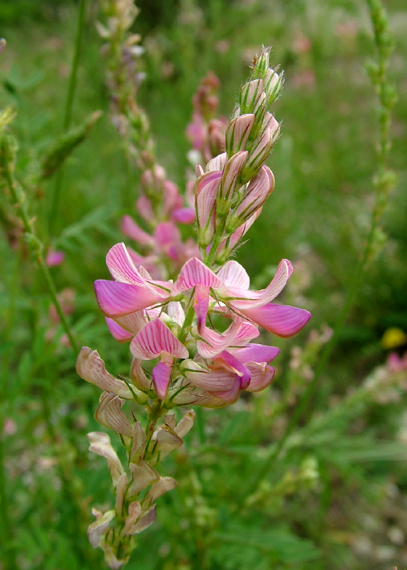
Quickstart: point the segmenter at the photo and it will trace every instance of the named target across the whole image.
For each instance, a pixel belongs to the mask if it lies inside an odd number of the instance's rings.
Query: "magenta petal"
[[[193,223],[196,217],[196,213],[194,209],[187,207],[183,207],[185,208],[180,208],[173,211],[172,216],[172,220],[179,223],[186,225]]]
[[[195,290],[194,299],[194,308],[197,318],[197,325],[198,333],[201,335],[205,326],[209,303],[209,292],[208,288],[202,285],[197,285]]]
[[[291,306],[274,304],[270,303],[262,307],[241,310],[243,314],[270,332],[284,338],[291,337],[300,331],[308,322],[311,316],[309,312],[305,310]]]
[[[171,244],[178,244],[181,240],[181,234],[179,230],[173,222],[162,222],[157,225],[155,230],[154,235],[158,245],[162,247]]]
[[[155,319],[147,324],[135,337],[130,345],[130,349],[134,357],[144,360],[150,360],[160,355],[163,351],[177,358],[188,358],[188,351],[173,334],[167,326],[159,319]]]
[[[251,377],[250,372],[247,367],[242,364],[237,358],[227,351],[223,351],[218,357],[220,359],[228,365],[236,370],[240,379],[240,387],[242,390],[246,389],[250,382]]]
[[[192,258],[184,264],[177,280],[174,285],[173,292],[182,292],[192,288],[197,285],[202,285],[215,288],[220,287],[222,283],[215,273],[214,273],[197,258]]]
[[[275,347],[257,344],[250,344],[245,347],[234,349],[230,351],[241,363],[245,364],[249,362],[264,363],[268,363],[275,359],[279,353],[281,349]]]
[[[101,280],[97,280],[94,284],[97,301],[102,312],[107,316],[113,318],[119,317],[144,309],[161,301],[162,300],[157,294],[146,287],[113,281]]]
[[[123,234],[131,238],[142,245],[149,246],[154,246],[154,238],[149,234],[140,228],[133,219],[128,215],[124,215],[121,221],[121,230]]]
[[[119,342],[123,343],[127,342],[131,340],[134,335],[128,331],[124,329],[111,318],[105,317],[106,322],[110,332],[115,340]]]
[[[163,400],[165,397],[167,389],[169,384],[171,372],[171,365],[168,363],[160,362],[153,368],[152,375],[153,383],[157,394],[159,398]]]
[[[143,285],[144,281],[132,260],[123,242],[112,247],[109,251],[106,257],[106,262],[112,276],[116,281],[133,284]]]

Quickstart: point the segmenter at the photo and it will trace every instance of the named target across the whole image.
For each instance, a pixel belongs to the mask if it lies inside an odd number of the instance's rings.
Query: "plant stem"
[[[14,540],[9,511],[8,495],[6,481],[6,475],[4,465],[3,434],[4,433],[3,428],[4,424],[2,416],[0,419],[0,514],[2,525],[1,541],[3,545],[3,551],[5,567],[5,570],[17,570],[15,546],[13,543]]]
[[[73,351],[75,355],[79,352],[79,347],[75,339],[58,300],[56,289],[53,279],[47,266],[42,251],[42,244],[35,235],[32,225],[32,221],[30,221],[25,207],[24,199],[24,195],[21,189],[17,186],[17,182],[13,178],[8,164],[4,171],[4,175],[7,183],[8,188],[15,204],[18,208],[18,214],[23,223],[24,229],[28,235],[33,236],[37,243],[35,254],[38,263],[47,285],[50,296],[60,319],[62,325],[69,339]]]
[[[80,56],[82,39],[85,17],[86,0],[80,0],[78,14],[76,32],[75,47],[73,56],[68,88],[63,125],[63,133],[69,129],[71,123],[73,104],[77,81],[77,74]],[[63,180],[63,167],[61,167],[57,174],[51,204],[49,219],[49,229],[51,234],[55,226],[58,215],[60,196]]]
[[[390,92],[391,87],[387,80],[387,72],[388,62],[392,49],[392,44],[386,15],[380,0],[367,0],[375,33],[375,42],[378,53],[377,71],[374,79],[372,79],[379,97],[380,136],[377,153],[378,163],[377,172],[373,179],[375,190],[375,201],[371,219],[370,228],[362,258],[356,269],[342,309],[334,326],[334,332],[330,340],[324,347],[312,381],[307,388],[297,406],[290,420],[283,436],[277,444],[275,450],[258,472],[252,485],[253,492],[261,481],[266,475],[273,463],[278,460],[285,446],[286,442],[306,410],[317,388],[322,374],[338,341],[343,326],[362,283],[367,268],[374,254],[376,234],[382,214],[386,205],[386,199],[389,191],[395,184],[395,178],[392,172],[388,171],[387,162],[390,145],[389,132],[391,121],[391,111],[396,99],[395,93]],[[308,416],[308,421],[312,415],[312,409]]]

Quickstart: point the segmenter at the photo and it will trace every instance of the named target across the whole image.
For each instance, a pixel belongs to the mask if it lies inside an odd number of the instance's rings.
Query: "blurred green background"
[[[366,3],[347,0],[143,0],[133,29],[144,37],[146,79],[141,90],[141,103],[150,117],[159,159],[172,179],[183,188],[189,145],[184,133],[192,112],[191,97],[209,68],[221,79],[221,113],[228,117],[254,54],[264,45],[273,45],[273,62],[286,70],[284,93],[273,109],[283,133],[268,163],[276,176],[276,188],[237,256],[258,288],[265,286],[281,258],[289,258],[296,269],[284,299],[312,311],[312,329],[334,324],[362,253],[370,221],[378,135],[377,100],[363,64],[375,51]],[[404,394],[385,406],[365,402],[359,414],[332,424],[332,440],[311,439],[296,446],[264,481],[264,493],[250,508],[238,499],[271,444],[279,438],[287,416],[278,416],[272,404],[283,392],[294,345],[306,346],[309,330],[284,343],[274,390],[225,410],[203,414],[200,425],[189,437],[190,458],[182,452],[165,464],[169,474],[180,480],[179,488],[161,500],[157,524],[140,537],[140,545],[128,567],[132,569],[283,569],[381,569],[407,565],[406,464]],[[86,433],[98,427],[92,417],[98,391],[76,377],[71,354],[46,337],[48,301],[39,277],[27,260],[16,260],[3,228],[0,249],[2,264],[0,311],[6,320],[11,302],[15,304],[11,340],[5,344],[5,417],[14,427],[3,437],[15,542],[2,548],[15,548],[21,569],[100,568],[101,555],[86,544],[85,531],[92,506],[112,503],[106,466],[87,453]],[[128,347],[117,346],[109,335],[92,293],[93,279],[108,277],[104,261],[108,248],[122,239],[119,228],[124,196],[129,190],[137,197],[137,181],[128,176],[121,140],[109,118],[104,62],[100,54],[101,41],[94,26],[99,14],[98,2],[88,2],[73,116],[74,125],[99,108],[105,111],[86,142],[77,149],[64,168],[61,212],[54,229],[55,245],[66,252],[66,263],[53,271],[59,288],[72,287],[76,292],[76,308],[72,318],[80,342],[97,349],[113,373],[128,373]],[[390,161],[400,180],[390,197],[383,225],[383,244],[367,275],[312,405],[320,411],[360,384],[375,367],[384,363],[388,352],[380,342],[386,330],[394,326],[407,333],[407,77],[407,10],[404,0],[386,1],[395,46],[389,73],[400,94],[394,113]],[[0,0],[0,35],[9,42],[0,62],[1,106],[12,105],[18,113],[13,129],[19,143],[19,177],[29,177],[31,164],[61,131],[74,42],[78,3],[61,0]],[[52,179],[30,200],[40,234],[45,238]],[[65,494],[63,478],[72,478],[76,498]],[[293,491],[271,491],[288,479],[294,478]],[[67,464],[56,463],[54,445],[60,445]],[[316,461],[317,483],[309,473]]]

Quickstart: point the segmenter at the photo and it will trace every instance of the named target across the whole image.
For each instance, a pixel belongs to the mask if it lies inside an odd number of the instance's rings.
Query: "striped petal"
[[[159,362],[153,369],[152,374],[153,384],[158,397],[163,400],[165,397],[168,386],[170,381],[171,369],[171,365],[166,362]]]
[[[250,370],[251,376],[251,380],[249,385],[245,390],[252,392],[258,392],[266,388],[270,384],[274,377],[275,372],[274,368],[265,364],[260,364],[256,362],[251,362],[247,364],[247,368]]]
[[[268,363],[275,359],[279,353],[281,349],[274,347],[265,345],[255,344],[249,344],[247,346],[235,349],[230,349],[231,354],[233,354],[241,363],[245,364],[249,362],[262,363]]]
[[[112,247],[109,251],[106,257],[106,262],[112,276],[116,281],[133,284],[144,285],[145,282],[133,262],[124,243],[119,243]]]
[[[192,288],[197,285],[203,285],[207,287],[217,288],[221,286],[222,283],[218,276],[213,272],[197,258],[192,258],[183,265],[179,276],[173,287],[173,294],[185,291]]]
[[[250,279],[245,269],[237,261],[231,260],[226,263],[220,270],[217,274],[226,287],[229,287],[243,289],[249,289],[250,283]]]
[[[274,304],[270,303],[261,307],[241,310],[243,314],[262,327],[275,335],[285,338],[290,337],[298,333],[308,322],[311,316],[309,312],[305,310],[291,306]]]
[[[236,321],[222,334],[206,327],[200,333],[203,340],[198,340],[197,347],[198,354],[203,358],[213,358],[233,344],[240,331],[241,328],[244,323]]]
[[[168,294],[159,293],[148,287],[113,281],[102,280],[98,280],[94,282],[96,297],[99,307],[106,316],[113,318],[121,317],[130,314],[161,302]]]
[[[209,288],[202,285],[197,285],[195,291],[194,298],[194,302],[193,306],[197,317],[197,325],[198,333],[201,335],[205,327],[208,309],[209,303]]]
[[[283,259],[279,264],[275,276],[267,288],[257,291],[252,291],[231,287],[226,288],[228,297],[233,303],[233,307],[237,308],[238,310],[249,309],[262,306],[271,301],[283,290],[293,270],[290,261]]]
[[[106,323],[108,327],[110,332],[115,340],[121,343],[129,342],[133,338],[134,334],[123,328],[111,318],[105,317]]]
[[[163,351],[177,358],[188,358],[188,351],[173,334],[167,326],[159,319],[155,319],[147,324],[136,336],[131,343],[130,349],[134,357],[143,360],[150,360],[160,355]]]
[[[76,368],[78,375],[86,381],[95,385],[106,392],[110,392],[124,399],[133,399],[133,395],[125,383],[121,380],[117,379],[106,370],[104,361],[100,357],[97,351],[94,351],[87,347],[82,347],[77,359]]]

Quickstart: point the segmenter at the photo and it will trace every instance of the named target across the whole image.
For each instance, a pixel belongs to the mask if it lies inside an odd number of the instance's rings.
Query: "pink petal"
[[[238,400],[241,388],[240,383],[240,377],[235,376],[234,384],[229,390],[221,391],[217,391],[212,394],[221,399],[225,401],[230,404],[234,403]]]
[[[100,308],[105,315],[112,318],[121,317],[148,307],[158,303],[164,299],[149,288],[131,284],[104,280],[97,280],[94,285],[97,301]]]
[[[237,358],[227,351],[223,351],[217,358],[215,361],[215,366],[219,360],[225,363],[230,367],[232,367],[240,378],[240,387],[242,390],[246,389],[250,382],[251,377],[250,372]]]
[[[124,215],[121,221],[121,229],[122,233],[141,244],[147,246],[154,246],[154,238],[149,234],[140,228],[133,219],[128,215]]]
[[[279,353],[281,349],[275,347],[257,344],[250,344],[245,347],[234,349],[230,349],[230,351],[241,363],[245,364],[249,362],[264,363],[268,363],[275,359]]]
[[[50,249],[47,254],[46,259],[46,264],[48,267],[52,267],[60,265],[64,261],[65,255],[65,253],[60,251],[56,251],[52,249]]]
[[[245,321],[244,320],[241,324],[238,335],[232,343],[237,346],[241,346],[252,340],[260,335],[260,333],[256,325]]]
[[[196,213],[194,209],[189,207],[185,207],[174,210],[171,217],[174,222],[180,223],[186,225],[192,224],[195,220],[196,216]]]
[[[242,169],[247,159],[248,155],[248,151],[240,151],[230,158],[226,164],[223,171],[220,186],[220,195],[222,199],[227,200],[231,199],[231,197],[234,191],[239,177]]]
[[[156,392],[159,398],[163,400],[165,397],[168,386],[170,381],[171,370],[172,366],[168,363],[160,362],[153,368],[152,377],[155,389]]]
[[[150,222],[155,222],[155,215],[151,205],[150,200],[146,196],[142,195],[138,199],[136,203],[137,211],[142,217],[145,221]]]
[[[115,340],[119,342],[123,343],[127,342],[131,340],[134,335],[128,331],[124,329],[111,318],[105,317],[106,322],[110,332]]]
[[[266,166],[262,166],[262,167],[256,176],[250,182],[244,194],[244,199],[240,202],[234,214],[239,217],[242,221],[249,218],[263,205],[274,189],[275,183],[274,177],[270,169]]]
[[[192,288],[197,285],[202,285],[215,288],[220,287],[222,283],[215,273],[214,273],[197,258],[193,258],[184,264],[177,280],[174,285],[173,293],[185,291]]]
[[[124,243],[119,243],[112,247],[109,251],[106,257],[106,262],[112,276],[116,281],[133,284],[143,285],[146,283],[132,261]]]
[[[288,279],[292,273],[292,266],[290,261],[283,259],[279,264],[275,276],[267,288],[257,291],[251,291],[229,287],[227,291],[228,298],[230,298],[233,306],[239,310],[250,309],[264,305],[274,299],[282,290],[285,286]],[[224,296],[222,300],[226,300]],[[232,301],[233,297],[236,298]]]
[[[217,171],[222,171],[227,162],[228,158],[227,154],[226,152],[217,156],[209,161],[206,166],[206,172]]]
[[[202,285],[197,285],[195,290],[194,299],[194,305],[193,305],[197,318],[197,325],[198,333],[201,334],[205,326],[209,303],[209,288]]]
[[[179,243],[181,240],[181,234],[179,230],[174,223],[170,222],[162,222],[158,224],[156,229],[154,233],[155,239],[156,237],[157,244],[163,247],[169,244]]]
[[[250,279],[246,271],[237,261],[231,260],[226,263],[220,270],[217,275],[227,287],[237,288],[244,289],[248,289],[250,285]]]
[[[224,333],[220,334],[215,331],[205,327],[200,334],[204,340],[198,340],[197,347],[198,354],[203,358],[213,358],[231,345],[233,344],[241,329],[242,324],[239,322],[234,322]]]
[[[134,357],[146,360],[150,360],[160,355],[163,351],[177,358],[188,358],[188,351],[173,334],[167,326],[159,319],[155,319],[147,324],[135,337],[131,343],[130,349]]]
[[[265,329],[272,333],[284,338],[290,337],[298,333],[308,322],[311,316],[309,312],[305,310],[291,306],[274,304],[270,303],[262,307],[242,310],[242,313]]]
[[[121,327],[132,334],[133,337],[136,334],[146,325],[147,319],[145,311],[136,311],[138,312],[131,313],[122,317],[117,318],[116,321]],[[150,318],[154,318],[159,314],[160,309],[152,309],[149,313]]]
[[[261,364],[254,362],[247,363],[247,367],[250,371],[251,375],[251,380],[249,385],[245,390],[252,392],[257,392],[262,390],[270,384],[274,377],[275,369],[265,364]]]
[[[204,390],[210,391],[212,393],[227,391],[229,391],[234,385],[236,377],[236,373],[223,369],[211,370],[203,368],[193,361],[188,361],[188,368],[183,370],[183,372],[188,380],[195,386]],[[238,378],[239,388],[240,386],[240,378]]]
[[[208,172],[199,177],[196,183],[195,188],[195,196],[199,196],[203,189],[209,186],[213,186],[217,188],[222,175],[221,170],[217,170]]]

